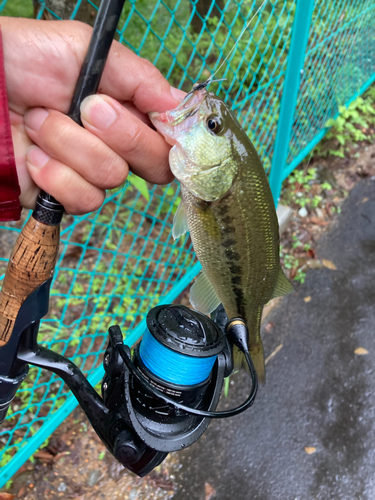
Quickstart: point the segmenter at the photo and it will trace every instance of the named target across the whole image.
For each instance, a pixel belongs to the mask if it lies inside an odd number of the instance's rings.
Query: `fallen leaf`
[[[333,270],[337,270],[337,268],[333,262],[327,259],[322,259],[322,262],[323,266],[329,269]]]
[[[311,296],[308,296],[303,299],[305,303],[307,303],[311,301]]]
[[[310,455],[316,452],[316,447],[305,447],[304,449],[307,454]]]
[[[360,347],[359,347],[355,349],[354,352],[357,355],[366,355],[370,352],[364,348]]]
[[[315,251],[313,248],[310,248],[307,253],[310,258],[315,259],[316,256]]]
[[[328,225],[329,222],[324,220],[324,219],[317,217],[314,216],[310,217],[310,222],[316,225],[324,226]]]
[[[0,492],[0,500],[13,500],[15,497],[16,496],[5,492]]]
[[[205,489],[205,500],[211,500],[216,494],[216,492],[214,488],[207,482],[206,482],[204,487]]]
[[[268,322],[266,326],[265,327],[265,331],[269,333],[275,326],[276,325],[272,322]]]
[[[50,453],[46,451],[42,450],[40,450],[34,454],[34,457],[44,462],[52,463],[54,460],[54,456]]]
[[[23,486],[18,492],[18,498],[24,498],[24,497],[26,493],[26,488]]]
[[[299,263],[301,264],[301,269],[309,268],[310,269],[321,269],[323,266],[323,264],[321,260],[319,259],[308,259],[302,260],[304,259],[299,259]]]
[[[280,344],[266,359],[265,361],[265,365],[282,349],[283,345],[284,344]]]

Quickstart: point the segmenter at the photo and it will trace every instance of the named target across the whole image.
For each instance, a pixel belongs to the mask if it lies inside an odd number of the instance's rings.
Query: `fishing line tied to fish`
[[[226,81],[226,78],[218,79],[213,79],[216,74],[217,74],[234,51],[239,43],[242,37],[251,23],[258,14],[262,11],[268,0],[264,0],[260,7],[259,7],[255,13],[245,25],[240,34],[237,40],[225,58],[216,70],[210,76],[206,81],[202,82],[198,82],[193,85],[193,89],[189,92],[185,98],[186,99],[194,93],[205,88],[212,83],[223,82],[221,81]]]

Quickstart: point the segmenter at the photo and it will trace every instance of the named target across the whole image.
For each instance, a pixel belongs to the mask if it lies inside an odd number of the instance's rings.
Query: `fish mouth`
[[[149,113],[149,117],[152,123],[155,127],[164,137],[167,143],[173,146],[179,143],[176,136],[190,129],[199,120],[198,112],[200,107],[207,97],[207,92],[204,88],[200,90],[193,91],[186,95],[184,99],[176,108],[162,113],[156,112]]]

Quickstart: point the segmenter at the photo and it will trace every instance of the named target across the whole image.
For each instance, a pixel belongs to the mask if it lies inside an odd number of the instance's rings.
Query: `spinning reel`
[[[76,365],[68,359],[37,344],[38,323],[48,310],[50,279],[36,289],[26,300],[20,309],[10,341],[0,349],[0,421],[4,420],[8,408],[18,388],[27,374],[29,364],[50,370],[62,378],[74,394],[96,432],[107,448],[121,464],[141,477],[147,474],[163,461],[169,452],[180,450],[194,443],[207,428],[212,418],[226,418],[242,412],[252,405],[257,391],[257,377],[248,350],[248,330],[241,319],[234,319],[228,322],[224,333],[220,325],[227,320],[223,308],[216,310],[215,321],[200,313],[184,306],[168,305],[155,307],[147,314],[147,329],[140,343],[136,346],[132,355],[128,346],[124,345],[120,326],[109,327],[109,340],[103,362],[105,373],[102,385],[102,399],[96,392]],[[242,405],[231,410],[216,411],[224,379],[233,372],[233,361],[232,350],[234,345],[244,352],[249,368],[252,381],[249,397]]]

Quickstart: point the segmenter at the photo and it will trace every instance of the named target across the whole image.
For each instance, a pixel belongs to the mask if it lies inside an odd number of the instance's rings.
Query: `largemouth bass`
[[[192,90],[177,108],[163,113],[151,113],[150,118],[156,128],[172,146],[169,157],[171,170],[181,184],[182,202],[175,215],[173,233],[175,239],[189,230],[195,251],[203,270],[191,288],[190,301],[194,307],[207,315],[222,303],[229,318],[241,317],[248,325],[250,340],[250,353],[260,381],[265,381],[265,370],[263,348],[260,332],[260,326],[263,307],[271,298],[294,291],[292,286],[285,276],[280,265],[279,252],[279,229],[275,207],[265,172],[254,146],[234,116],[222,100],[204,88]]]

